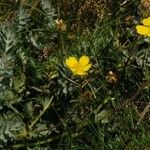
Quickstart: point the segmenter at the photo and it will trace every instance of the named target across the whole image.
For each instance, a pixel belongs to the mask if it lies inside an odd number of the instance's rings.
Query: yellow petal
[[[142,23],[146,26],[149,27],[150,27],[150,17],[146,18],[148,19],[143,19]]]
[[[81,76],[83,75],[86,75],[87,73],[85,71],[78,70],[78,71],[74,73]]]
[[[86,71],[87,71],[91,68],[92,64],[91,63],[83,67],[83,70]]]
[[[77,59],[74,57],[68,57],[70,58],[66,59],[66,65],[70,68],[75,68],[78,63]]]
[[[149,33],[150,35],[150,28],[145,26],[139,25],[136,26],[137,33],[139,33],[139,34],[147,36]]]
[[[76,67],[70,67],[71,71],[75,73],[76,71],[77,73],[78,68]]]
[[[79,59],[79,63],[83,66],[87,65],[89,62],[89,57],[84,55]]]

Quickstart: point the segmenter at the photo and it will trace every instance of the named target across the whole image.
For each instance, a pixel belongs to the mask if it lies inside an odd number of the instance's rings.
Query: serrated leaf
[[[18,11],[18,17],[17,15],[18,19],[18,30],[21,31],[28,28],[30,19],[30,16],[27,10],[21,6],[20,7]]]
[[[16,38],[14,37],[16,37],[15,33],[11,27],[11,25],[9,28],[3,25],[4,26],[0,26],[0,51],[1,55],[5,54],[9,54],[9,55],[14,53],[16,49],[16,44],[17,46]]]
[[[16,115],[15,117],[10,114],[6,114],[8,115],[3,117],[1,115],[0,117],[0,121],[1,119],[0,124],[0,147],[4,147],[3,146],[5,143],[7,146],[7,141],[12,141],[16,139],[16,136],[17,134],[21,129],[23,125],[20,119],[20,117],[19,119]]]
[[[45,13],[45,16],[48,22],[48,26],[51,27],[53,27],[55,24],[53,17],[54,18],[55,15],[56,17],[55,12],[55,11],[51,4],[52,3],[48,0],[42,0],[42,4],[41,2],[42,6],[42,7]]]
[[[25,88],[25,75],[23,74],[20,75],[22,76],[14,78],[13,81],[13,88],[16,92],[21,93]]]
[[[7,89],[5,90],[0,92],[1,101],[0,102],[2,104],[11,103],[9,102],[14,101],[15,97],[14,93],[11,91]]]

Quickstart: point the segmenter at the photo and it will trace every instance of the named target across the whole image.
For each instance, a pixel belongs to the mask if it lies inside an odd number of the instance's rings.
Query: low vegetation
[[[150,148],[150,89],[150,0],[120,0],[116,1],[110,0],[39,0],[1,0],[0,3],[0,149],[55,150],[121,150],[149,150]]]

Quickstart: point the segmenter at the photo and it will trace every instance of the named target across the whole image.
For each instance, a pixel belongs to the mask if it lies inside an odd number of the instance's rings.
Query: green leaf
[[[21,6],[20,5],[17,16],[18,18],[17,17],[18,21],[18,24],[17,22],[19,32],[20,31],[24,31],[22,30],[28,29],[28,28],[30,24],[29,25],[30,17],[30,16],[27,10]]]
[[[108,119],[110,115],[110,111],[106,110],[104,110],[100,112],[95,115],[95,122],[98,123],[101,121],[101,123],[107,123],[108,121]]]
[[[22,73],[21,72],[21,76],[14,78],[12,82],[13,82],[12,85],[13,85],[13,89],[18,93],[21,93],[25,88],[25,79],[26,79],[24,74]]]
[[[16,40],[16,36],[14,31],[12,27],[11,26],[11,25],[8,27],[4,25],[1,25],[0,28],[0,52],[1,56],[4,54],[9,54],[7,55],[15,54],[16,50],[17,41]]]
[[[54,16],[56,16],[54,8],[52,6],[50,1],[48,0],[42,0],[42,4],[41,2],[42,6],[43,9],[45,14],[45,18],[48,22],[48,26],[51,27],[53,27],[55,25],[54,18],[53,20]]]

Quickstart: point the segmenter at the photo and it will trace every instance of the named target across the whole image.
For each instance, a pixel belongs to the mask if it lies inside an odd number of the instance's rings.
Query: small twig
[[[116,109],[116,111],[121,109],[131,102],[135,99],[136,99],[136,98],[146,87],[149,88],[150,86],[150,82],[146,83],[144,83],[140,86],[142,87],[139,87],[135,93],[136,94],[134,94],[128,99],[124,102],[123,101],[123,105],[122,103],[120,107]]]
[[[91,79],[85,80],[85,83],[84,81],[81,87],[82,88],[97,78],[93,78]]]
[[[145,115],[150,109],[150,102],[149,102],[144,109],[142,113],[140,113],[140,117],[137,123],[138,126],[142,120],[143,120]]]
[[[74,81],[65,76],[65,75],[57,66],[57,68],[63,77],[69,81],[79,86],[81,86],[81,85]]]
[[[30,132],[31,131],[41,117],[46,111],[49,107],[53,99],[53,96],[52,96],[48,104],[47,103],[47,107],[46,105],[43,110],[36,118],[29,127]]]
[[[65,78],[69,81],[79,86],[81,85],[79,84],[65,76],[63,77]]]
[[[40,88],[34,87],[29,87],[29,88],[41,93],[45,93],[49,94],[49,93],[48,89],[47,91],[39,89]]]
[[[38,138],[35,142],[35,140],[25,141],[26,142],[23,141],[22,143],[18,143],[14,145],[13,146],[14,149],[23,148],[29,146],[36,146],[34,145],[38,146],[37,145],[39,146],[45,144],[50,143],[54,141],[59,139],[60,137],[61,136],[57,136],[53,137],[43,137],[42,139],[38,140]],[[78,137],[82,132],[79,133],[71,134],[71,137],[74,138]],[[68,135],[68,133],[66,132],[62,134],[61,137],[64,137]]]
[[[92,85],[88,83],[89,88],[91,89],[92,94],[96,100],[96,98],[97,98],[95,94],[95,90],[94,92]],[[94,89],[95,89],[95,88],[94,87]]]

